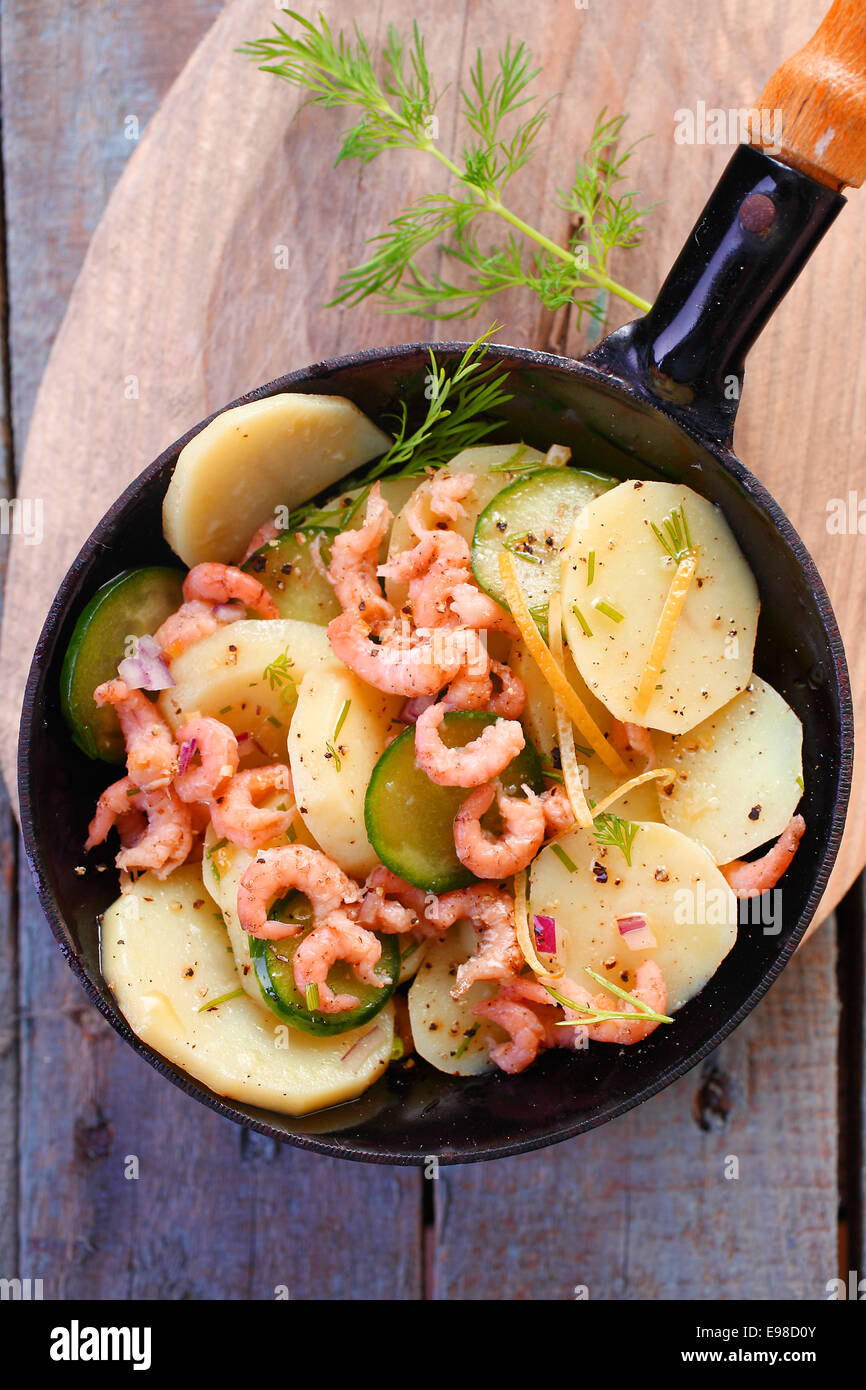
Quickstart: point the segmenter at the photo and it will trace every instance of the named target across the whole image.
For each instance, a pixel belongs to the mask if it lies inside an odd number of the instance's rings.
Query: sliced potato
[[[439,478],[454,474],[472,473],[474,477],[473,488],[461,502],[465,515],[448,524],[471,545],[477,518],[496,494],[522,474],[506,470],[503,466],[513,460],[517,466],[543,462],[544,455],[531,447],[518,444],[477,445],[462,451],[436,473]],[[415,541],[408,519],[409,508],[418,506],[418,512],[423,522],[432,528],[437,523],[426,503],[434,479],[428,478],[419,484],[394,520],[389,547],[390,558],[413,546]],[[406,598],[407,586],[386,578],[385,587],[389,599],[399,610]],[[500,471],[490,472],[495,467]]]
[[[672,732],[686,732],[746,688],[750,677],[759,606],[756,582],[720,510],[685,486],[656,482],[626,482],[589,503],[578,518],[563,554],[562,588],[564,625],[575,662],[588,686],[618,719]],[[676,566],[654,535],[653,524],[665,533],[665,520],[682,505],[698,556],[697,569],[667,651],[660,683],[645,713],[637,708],[636,695]],[[619,622],[598,608],[599,601],[622,615]],[[587,633],[575,609],[581,614],[591,635]]]
[[[367,462],[386,452],[392,440],[344,397],[285,393],[223,411],[182,449],[163,503],[163,526],[167,541],[188,567],[206,560],[237,563],[256,529],[274,516],[277,506],[296,507]]]
[[[742,856],[780,835],[790,820],[802,796],[802,725],[783,697],[759,677],[753,676],[746,690],[685,735],[656,734],[655,742],[660,762],[676,771],[676,779],[668,788],[659,783],[659,799],[662,818],[669,825],[703,843],[720,865]]]
[[[531,911],[552,916],[556,923],[557,957],[568,978],[593,990],[593,981],[584,973],[587,966],[626,990],[633,988],[635,971],[643,960],[655,959],[665,977],[668,1013],[681,1007],[706,984],[734,944],[737,931],[737,899],[708,853],[685,836],[663,824],[639,823],[631,848],[631,866],[619,847],[602,845],[590,831],[575,830],[557,842],[576,868],[573,873],[549,845],[540,853],[531,870]],[[644,914],[658,944],[652,950],[632,950],[619,932],[616,918],[636,913]]]
[[[221,627],[217,632],[188,648],[172,661],[172,674],[177,684],[159,695],[158,705],[173,731],[195,713],[217,717],[237,733],[250,735],[241,744],[242,754],[251,749],[258,759],[274,757],[285,760],[287,731],[301,680],[315,665],[333,658],[325,629],[316,624],[287,619],[242,620]]]
[[[380,1030],[374,1050],[354,1068],[342,1059],[369,1026],[330,1038],[316,1037],[283,1026],[264,1006],[241,994],[202,1012],[203,1006],[239,989],[239,979],[223,925],[217,920],[197,865],[176,870],[164,883],[145,872],[105,913],[101,933],[103,974],[131,1028],[145,1043],[221,1095],[266,1109],[299,1115],[354,1098],[372,1084],[388,1066],[393,1036],[393,1005],[389,1002],[374,1021]]]
[[[339,662],[333,661],[313,667],[301,682],[288,740],[289,758],[298,809],[314,840],[348,873],[363,877],[379,863],[367,837],[364,821],[365,796],[373,769],[391,738],[404,727],[396,721],[403,699],[384,693],[365,683]]]
[[[418,1054],[439,1070],[456,1076],[471,1076],[494,1070],[489,1054],[489,1043],[506,1040],[505,1032],[489,1021],[476,1017],[472,1011],[475,1004],[494,995],[499,987],[493,982],[477,981],[460,1001],[452,999],[450,991],[454,984],[458,967],[474,953],[478,937],[469,922],[455,924],[443,942],[432,942],[408,993],[409,1014],[413,1037]]]

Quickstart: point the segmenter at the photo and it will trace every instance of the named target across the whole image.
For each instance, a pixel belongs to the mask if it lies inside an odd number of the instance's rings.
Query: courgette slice
[[[92,695],[98,685],[116,676],[118,663],[128,654],[128,639],[153,633],[182,603],[182,572],[169,567],[146,567],[124,572],[100,588],[78,618],[64,658],[60,681],[61,707],[74,742],[90,758],[121,764],[125,757],[124,742],[115,710],[110,706],[96,707]]]
[[[546,633],[546,611],[550,595],[560,588],[560,554],[579,512],[594,498],[616,485],[617,480],[568,467],[541,469],[508,485],[497,494],[480,515],[476,524],[472,548],[472,568],[479,586],[503,606],[507,607],[499,573],[498,556],[506,548],[520,561],[521,586],[539,627]]]
[[[384,752],[373,770],[365,800],[365,821],[367,836],[383,864],[413,885],[438,894],[478,881],[459,861],[454,844],[453,821],[461,805],[470,794],[466,788],[439,786],[415,762],[414,727],[408,727]],[[544,789],[542,769],[536,750],[529,742],[499,777],[505,792],[518,796],[524,784],[539,793]],[[481,735],[484,727],[496,722],[497,716],[483,711],[448,712],[438,731],[447,747],[463,746]],[[493,807],[481,823],[494,834],[499,828],[499,815]]]
[[[377,988],[357,979],[349,964],[338,960],[329,972],[326,983],[337,993],[350,993],[359,999],[359,1005],[352,1009],[331,1014],[312,1009],[295,984],[293,968],[294,953],[313,929],[312,914],[308,899],[302,893],[292,893],[273,906],[270,917],[290,923],[304,923],[304,930],[297,936],[271,942],[250,936],[250,954],[264,1001],[276,1016],[294,1028],[317,1036],[332,1036],[364,1025],[381,1010],[394,992],[400,973],[400,953],[397,936],[376,934],[382,945],[382,953],[376,968],[378,973],[390,977],[391,983]]]

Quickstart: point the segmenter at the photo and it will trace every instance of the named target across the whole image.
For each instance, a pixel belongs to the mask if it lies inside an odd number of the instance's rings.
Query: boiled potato
[[[294,508],[369,461],[386,452],[392,441],[351,402],[343,397],[286,393],[225,410],[186,444],[180,454],[163,503],[163,528],[167,541],[188,567],[205,560],[237,563],[256,529],[273,517],[278,506]]]
[[[562,588],[564,627],[576,664],[588,686],[618,719],[674,733],[688,731],[743,690],[750,680],[759,605],[757,585],[720,510],[683,485],[629,481],[593,500],[578,517],[563,553]],[[688,592],[665,659],[661,679],[645,713],[636,708],[636,695],[676,566],[653,533],[653,523],[664,533],[664,521],[682,505],[698,558],[696,575]],[[618,622],[597,608],[602,601],[623,615]],[[588,637],[575,611],[577,606],[592,634]],[[591,585],[587,583],[593,553],[594,571]]]
[[[289,758],[297,805],[308,830],[322,849],[348,873],[364,878],[379,862],[368,840],[364,823],[364,802],[372,770],[391,738],[404,727],[396,720],[404,700],[372,688],[336,660],[312,668],[302,680],[288,740]]]
[[[253,752],[259,762],[263,757],[285,760],[287,734],[300,682],[314,666],[333,657],[325,628],[316,624],[287,619],[241,620],[224,626],[175,657],[171,668],[176,684],[158,696],[159,708],[173,731],[195,713],[218,718],[239,734],[248,734],[250,739],[240,742],[241,753]]]
[[[659,784],[660,810],[665,823],[703,843],[718,863],[727,863],[779,836],[789,822],[802,796],[802,724],[783,698],[761,678],[753,676],[746,690],[686,734],[655,736],[659,762],[677,772],[672,785]]]
[[[375,1050],[354,1068],[342,1060],[351,1047],[369,1031],[369,1025],[329,1038],[315,1037],[285,1026],[265,1007],[243,993],[202,1012],[203,1006],[239,989],[239,977],[222,923],[217,921],[198,866],[186,866],[162,883],[146,872],[105,912],[101,933],[103,974],[132,1030],[149,1046],[221,1095],[263,1108],[299,1116],[358,1096],[380,1076],[389,1062],[393,1036],[393,1005],[389,1002],[374,1021],[379,1029]]]
[[[460,1001],[455,1001],[449,993],[455,982],[458,967],[474,954],[478,936],[469,922],[460,922],[453,927],[443,942],[432,942],[408,994],[409,1016],[417,1053],[439,1070],[456,1076],[471,1076],[494,1070],[489,1055],[489,1044],[506,1040],[507,1034],[496,1025],[473,1014],[473,1006],[497,993],[498,986],[495,982],[477,981]]]
[[[471,545],[477,518],[496,494],[521,474],[504,470],[502,466],[511,461],[524,466],[529,463],[542,463],[545,456],[537,450],[518,444],[478,445],[462,451],[436,472],[436,477],[467,473],[474,474],[473,488],[461,502],[466,515],[448,524]],[[409,507],[417,507],[422,521],[432,528],[437,524],[426,503],[434,479],[428,478],[419,484],[394,520],[389,547],[390,558],[415,545],[415,539],[408,520]],[[398,610],[405,601],[408,590],[406,585],[386,578],[385,587],[389,599]],[[491,474],[490,469],[494,466],[502,470]]]
[[[631,866],[619,847],[601,844],[591,831],[575,830],[556,842],[576,867],[573,872],[548,845],[539,855],[531,869],[531,911],[552,916],[556,923],[557,959],[570,979],[595,991],[594,982],[584,973],[587,966],[626,990],[633,989],[635,971],[644,959],[656,960],[663,973],[667,989],[667,1013],[680,1008],[707,983],[734,944],[737,931],[737,901],[708,852],[678,832],[660,823],[638,823],[630,852]],[[635,913],[644,914],[658,944],[651,950],[632,950],[619,932],[616,918]]]

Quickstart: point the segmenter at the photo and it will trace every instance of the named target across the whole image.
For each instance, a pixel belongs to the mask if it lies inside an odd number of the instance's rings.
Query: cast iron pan
[[[621,477],[682,481],[722,508],[758,580],[762,605],[754,667],[781,691],[803,722],[806,836],[783,884],[781,929],[770,935],[743,903],[738,943],[706,988],[677,1015],[676,1022],[633,1048],[595,1046],[582,1053],[551,1052],[519,1077],[449,1078],[422,1063],[391,1071],[359,1100],[298,1120],[222,1099],[134,1037],[99,974],[97,919],[118,891],[113,873],[75,875],[95,798],[110,779],[106,768],[80,754],[66,732],[58,700],[60,666],[77,616],[98,587],[124,568],[174,560],[161,535],[161,504],[181,447],[208,422],[203,420],[153,462],[107,512],[66,575],[44,625],[30,670],[21,725],[19,763],[21,817],[26,851],[46,917],[65,956],[94,1004],[137,1052],[187,1093],[232,1119],[280,1140],[334,1155],[380,1163],[416,1163],[433,1154],[443,1162],[468,1162],[532,1150],[596,1126],[640,1103],[678,1078],[719,1044],[751,1010],[790,959],[821,898],[842,835],[852,762],[852,710],[843,647],[824,586],[802,542],[776,503],[736,457],[730,446],[746,351],[844,201],[837,191],[752,147],[738,148],[647,317],[614,334],[581,362],[498,345],[489,350],[508,370],[513,399],[503,412],[503,439],[520,438],[543,450],[554,443],[568,444],[582,465]],[[416,413],[423,400],[428,345],[414,344],[322,362],[264,385],[232,405],[286,391],[342,394],[380,422],[403,401]],[[440,361],[455,359],[465,344],[439,344]]]

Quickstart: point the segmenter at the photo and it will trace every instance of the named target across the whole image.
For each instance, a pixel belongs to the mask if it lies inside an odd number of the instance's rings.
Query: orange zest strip
[[[627,777],[629,770],[614,748],[608,742],[548,649],[530,613],[518,581],[515,558],[510,552],[502,550],[498,561],[503,590],[512,615],[529,652],[555,694],[559,695],[568,714],[582,736],[605,765],[617,776]]]
[[[564,785],[577,823],[582,828],[587,829],[592,827],[592,813],[588,805],[581,780],[574,738],[573,725],[560,695],[554,690],[555,717]],[[550,597],[548,612],[548,624],[551,654],[560,668],[564,668],[564,655],[561,624],[562,620],[561,595],[557,592]]]
[[[662,669],[678,619],[696,571],[697,552],[693,549],[681,559],[674,575],[657,625],[646,666],[639,685],[636,698],[636,709],[642,716],[646,713],[660,679]]]

